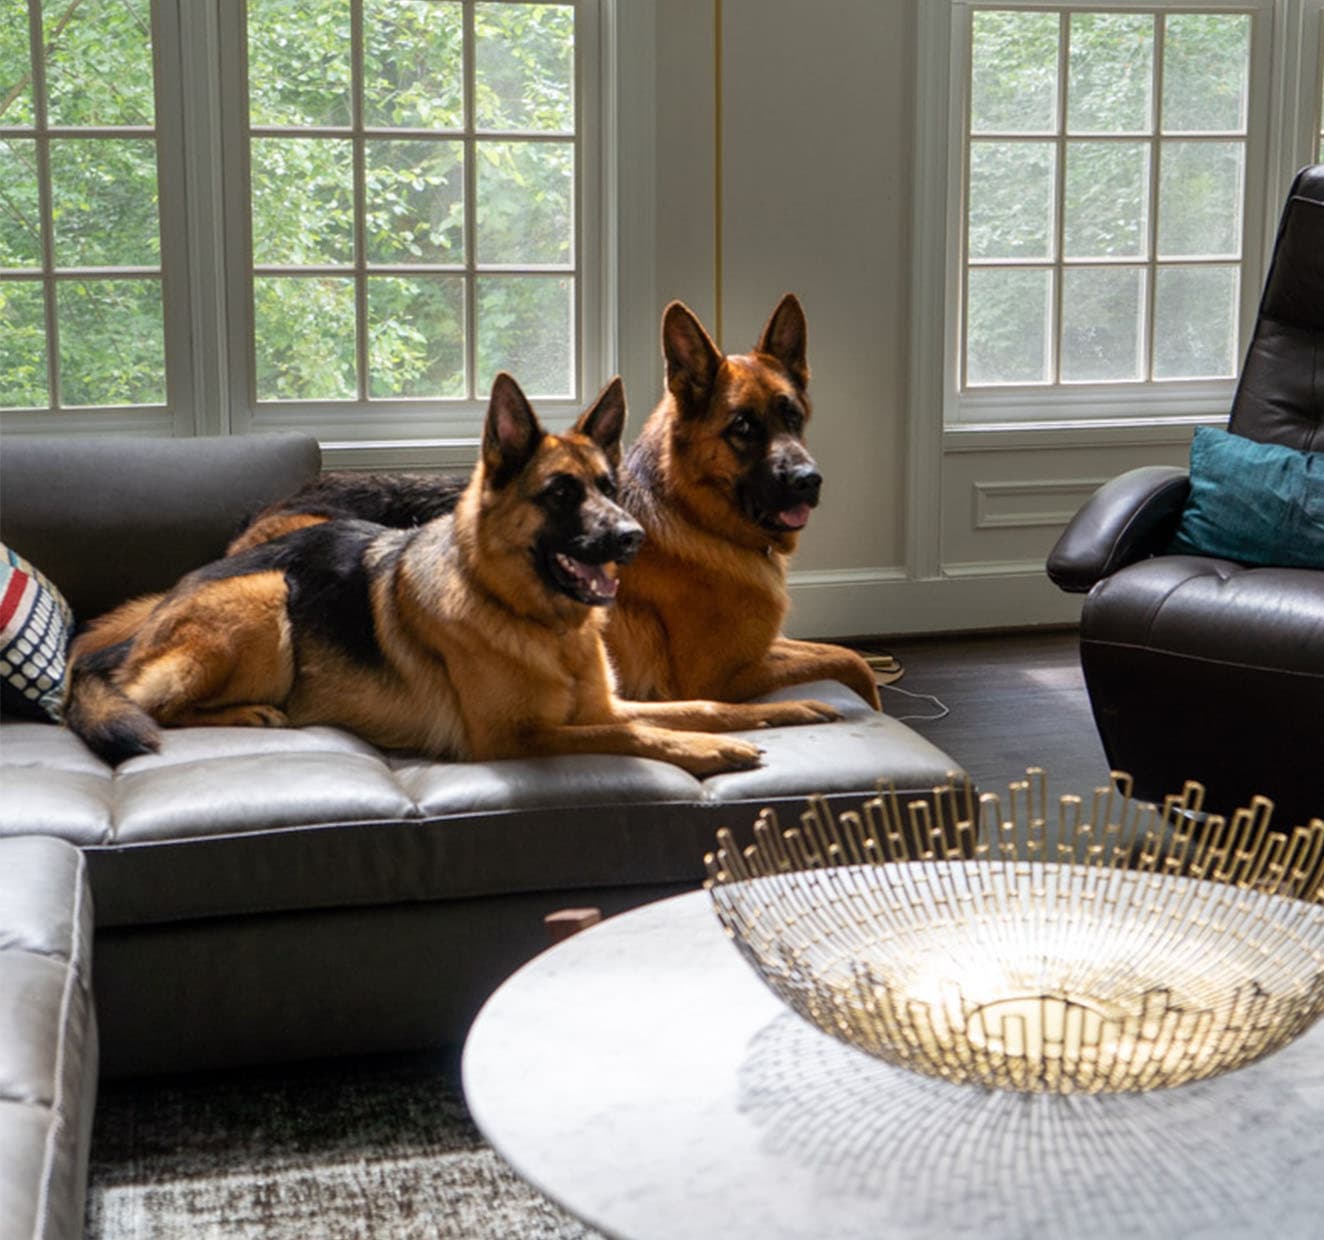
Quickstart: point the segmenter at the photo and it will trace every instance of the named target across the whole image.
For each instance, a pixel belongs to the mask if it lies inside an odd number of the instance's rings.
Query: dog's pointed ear
[[[810,375],[806,357],[807,341],[807,325],[803,309],[797,297],[791,293],[786,293],[771,315],[755,347],[756,351],[770,355],[782,364],[800,388],[807,387]]]
[[[662,326],[663,351],[666,365],[666,383],[682,414],[702,414],[707,410],[722,355],[694,313],[680,301],[673,301],[665,308]]]
[[[483,463],[489,480],[493,486],[501,486],[518,474],[533,456],[544,434],[533,410],[514,378],[504,371],[498,373],[494,379],[485,422],[482,450]]]
[[[592,439],[603,451],[613,468],[619,465],[621,458],[621,442],[626,419],[626,404],[623,383],[619,376],[615,376],[606,385],[593,404],[576,422],[574,430]]]

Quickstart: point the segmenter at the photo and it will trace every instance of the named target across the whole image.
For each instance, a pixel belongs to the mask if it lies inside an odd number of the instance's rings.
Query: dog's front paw
[[[838,719],[842,716],[837,709],[827,704],[814,700],[805,699],[788,702],[772,704],[767,709],[767,714],[762,722],[763,726],[793,726],[825,722]]]
[[[843,683],[859,695],[877,711],[882,711],[881,697],[874,671],[864,659],[852,651],[853,657],[848,668],[840,677]]]
[[[677,758],[677,763],[692,774],[702,777],[726,771],[751,769],[760,765],[763,752],[758,746],[732,737],[719,735],[708,735],[696,740],[694,744],[687,745],[685,753]]]
[[[284,712],[273,706],[262,704],[254,704],[237,708],[234,723],[240,726],[246,726],[270,728],[282,728],[290,726],[289,718]]]

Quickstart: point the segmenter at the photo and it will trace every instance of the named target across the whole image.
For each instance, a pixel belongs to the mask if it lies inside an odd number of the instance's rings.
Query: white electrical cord
[[[923,700],[931,703],[938,708],[938,713],[925,715],[890,715],[898,721],[934,721],[946,717],[950,712],[949,708],[934,695],[909,692],[894,685],[884,685],[879,687],[882,692],[898,693],[913,699]]]

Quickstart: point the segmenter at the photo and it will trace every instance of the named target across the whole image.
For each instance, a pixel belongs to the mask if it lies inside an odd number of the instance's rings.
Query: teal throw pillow
[[[59,721],[65,677],[67,648],[73,624],[72,610],[57,588],[36,568],[8,547],[0,543],[0,705],[5,713]]]
[[[1258,566],[1324,568],[1324,453],[1306,452],[1277,444],[1259,443],[1215,427],[1197,427],[1192,445],[1190,470],[1191,490],[1168,553],[1206,555]]]

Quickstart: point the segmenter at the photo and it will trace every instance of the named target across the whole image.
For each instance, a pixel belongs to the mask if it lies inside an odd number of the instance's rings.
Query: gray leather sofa
[[[103,1065],[109,1074],[132,1074],[430,1046],[459,1040],[481,1001],[507,974],[545,945],[543,915],[566,905],[598,905],[607,913],[697,885],[717,827],[747,830],[763,805],[793,814],[811,792],[856,805],[883,775],[921,796],[957,768],[952,759],[895,720],[876,714],[846,688],[824,682],[783,694],[829,699],[845,718],[826,725],[758,732],[767,759],[760,769],[699,780],[666,763],[618,757],[583,756],[452,764],[382,751],[341,730],[204,728],[168,730],[161,751],[111,769],[55,724],[7,719],[0,726],[0,837],[55,836],[81,849],[95,906],[95,993]],[[0,538],[50,576],[83,621],[138,593],[165,588],[182,573],[219,555],[244,515],[316,475],[321,461],[315,440],[289,435],[211,440],[9,438],[0,454]]]
[[[82,1235],[84,1194],[97,1080],[97,1037],[90,985],[92,914],[83,858],[75,847],[47,836],[0,840],[0,1240],[71,1240]]]

